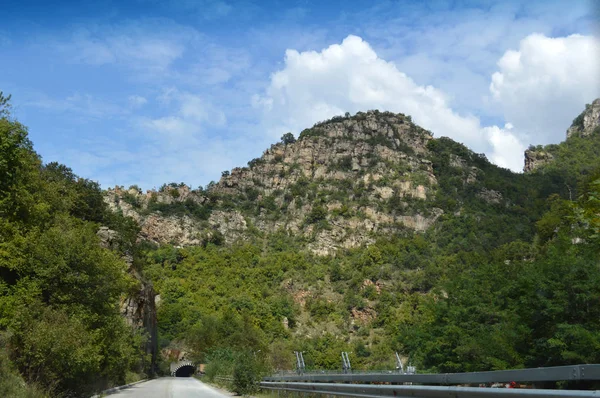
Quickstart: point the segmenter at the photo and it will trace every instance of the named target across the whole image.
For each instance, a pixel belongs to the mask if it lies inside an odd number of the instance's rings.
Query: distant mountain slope
[[[585,110],[574,120],[566,135],[566,140],[559,144],[554,144],[543,146],[532,146],[525,153],[525,165],[524,169],[526,173],[549,174],[561,174],[570,179],[579,180],[597,168],[600,163],[600,98],[587,105]]]

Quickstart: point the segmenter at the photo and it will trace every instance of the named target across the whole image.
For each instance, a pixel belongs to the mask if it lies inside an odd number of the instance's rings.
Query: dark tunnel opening
[[[175,375],[177,377],[190,377],[194,374],[195,370],[195,367],[190,365],[185,365],[176,370]]]

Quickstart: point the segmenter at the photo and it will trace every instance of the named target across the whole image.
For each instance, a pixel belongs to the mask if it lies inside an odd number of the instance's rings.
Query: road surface
[[[140,398],[188,398],[230,398],[230,396],[224,394],[192,377],[165,377],[137,384],[109,396],[110,398],[115,397]]]

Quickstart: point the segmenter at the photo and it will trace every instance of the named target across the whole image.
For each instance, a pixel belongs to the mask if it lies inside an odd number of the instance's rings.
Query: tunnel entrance
[[[190,377],[194,374],[195,370],[195,367],[191,365],[185,365],[178,368],[175,372],[175,376],[178,377]]]

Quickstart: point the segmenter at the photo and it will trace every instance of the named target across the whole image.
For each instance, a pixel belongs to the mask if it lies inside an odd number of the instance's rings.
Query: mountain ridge
[[[517,197],[510,185],[529,177],[511,173],[491,164],[486,158],[447,138],[434,138],[432,133],[414,124],[409,116],[389,112],[370,111],[333,118],[302,131],[297,140],[289,133],[282,137],[282,141],[265,150],[261,157],[249,161],[247,167],[239,167],[223,172],[220,180],[194,191],[183,184],[165,184],[158,191],[150,190],[145,193],[135,186],[126,189],[119,187],[105,191],[105,200],[109,207],[135,219],[141,226],[141,238],[157,244],[171,244],[178,246],[224,243],[229,244],[283,231],[301,238],[309,250],[316,254],[329,255],[341,249],[350,249],[375,242],[376,236],[412,232],[422,233],[434,225],[443,215],[462,214],[467,195],[475,208],[493,206],[498,214],[517,211],[525,199]],[[568,141],[592,139],[595,135],[587,132],[593,124],[587,113],[595,110],[600,101],[596,100],[577,118],[586,121],[584,133],[576,133],[571,126]],[[525,162],[532,161],[533,151],[527,150]],[[536,159],[539,168],[543,150]],[[549,189],[538,187],[547,196]],[[553,193],[562,193],[557,187]]]
[[[142,194],[137,187],[127,190],[118,188],[106,190],[106,200],[110,207],[134,218],[142,225],[142,233],[156,243],[165,243],[178,237],[181,244],[201,244],[212,236],[211,228],[218,231],[228,243],[237,240],[249,229],[256,228],[269,234],[281,229],[315,239],[318,243],[312,245],[313,251],[327,254],[339,247],[351,248],[373,241],[360,230],[377,231],[381,228],[391,232],[405,227],[418,231],[426,230],[442,213],[441,209],[404,210],[417,201],[427,201],[432,196],[437,183],[430,161],[422,156],[428,152],[427,143],[433,138],[429,132],[413,124],[408,116],[386,112],[370,111],[332,119],[304,130],[297,141],[274,144],[260,157],[249,162],[249,166],[225,172],[218,183],[212,183],[204,190],[191,190],[187,187],[173,184]],[[184,215],[180,220],[192,234],[177,228],[175,218],[161,218],[151,214],[141,216],[157,203],[168,205],[183,202],[193,206],[213,207],[204,221],[204,229],[193,227],[192,217]],[[154,233],[157,229],[172,231],[161,237]],[[385,204],[396,206],[390,211],[382,211]],[[232,209],[234,205],[226,201],[232,201],[243,209]],[[365,213],[366,217],[355,217],[358,212]],[[345,234],[345,230],[360,231]]]

